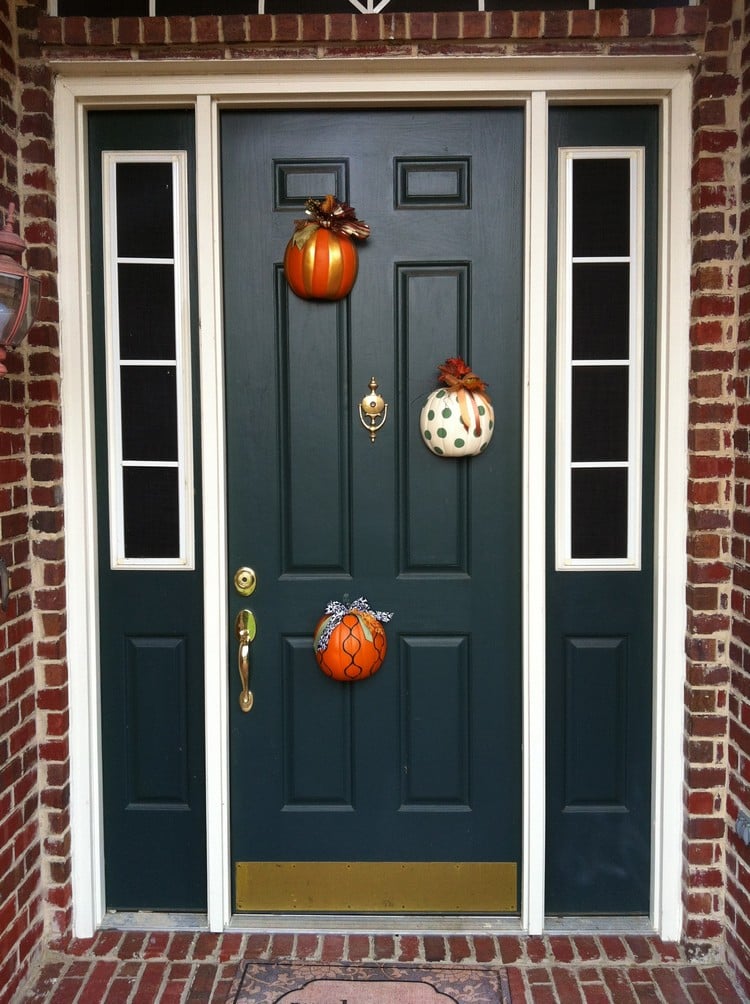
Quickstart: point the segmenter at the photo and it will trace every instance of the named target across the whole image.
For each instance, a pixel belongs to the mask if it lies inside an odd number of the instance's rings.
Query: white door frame
[[[219,184],[218,180],[218,107],[461,106],[519,104],[527,108],[526,234],[525,263],[524,540],[523,540],[523,844],[521,921],[490,918],[449,921],[451,930],[518,930],[532,934],[544,931],[545,796],[545,634],[537,626],[545,613],[546,262],[547,262],[547,109],[549,103],[653,102],[662,107],[658,391],[657,394],[651,927],[665,940],[679,940],[681,930],[684,609],[689,348],[691,61],[684,57],[382,59],[367,61],[367,73],[359,60],[128,63],[54,62],[63,433],[70,689],[71,835],[74,932],[77,937],[90,937],[105,917],[98,658],[94,436],[85,114],[90,108],[194,107],[196,119],[198,297],[200,311],[206,666],[206,782],[208,815],[208,913],[205,921],[211,930],[224,930],[232,923],[229,851],[228,686],[229,691]],[[417,918],[367,918],[368,929],[435,930],[436,922]],[[253,917],[251,923],[260,929],[300,928],[301,918]],[[353,929],[356,918],[312,919],[313,927]]]

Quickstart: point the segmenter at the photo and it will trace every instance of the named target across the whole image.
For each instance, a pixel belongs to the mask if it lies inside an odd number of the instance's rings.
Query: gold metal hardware
[[[370,393],[364,396],[359,405],[359,412],[361,424],[369,432],[371,443],[374,443],[377,434],[384,425],[387,418],[388,407],[381,395],[377,393],[378,384],[373,375],[369,383]]]
[[[235,863],[236,885],[236,909],[261,912],[319,912],[432,913],[515,913],[517,909],[517,864],[512,862],[330,862],[240,861]]]
[[[235,634],[239,643],[238,656],[238,666],[242,685],[242,689],[239,698],[239,703],[243,712],[249,712],[253,705],[253,695],[249,688],[250,670],[250,646],[256,635],[256,623],[254,615],[250,610],[242,609],[237,615],[235,623]]]
[[[257,583],[257,579],[256,574],[252,568],[244,566],[237,569],[234,575],[234,585],[238,594],[242,596],[250,596],[255,590]]]

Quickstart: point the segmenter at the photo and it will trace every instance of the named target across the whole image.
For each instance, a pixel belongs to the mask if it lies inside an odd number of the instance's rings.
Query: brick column
[[[8,376],[0,376],[0,556],[9,568],[12,593],[7,611],[0,614],[0,1002],[10,1001],[40,945],[44,931],[44,891],[50,879],[40,823],[40,783],[42,804],[56,795],[47,764],[40,763],[39,734],[51,729],[64,736],[68,722],[48,720],[47,638],[61,635],[60,624],[48,625],[45,612],[50,603],[44,588],[50,579],[62,581],[62,540],[57,539],[56,562],[49,562],[49,539],[60,533],[59,428],[54,266],[54,191],[50,73],[40,61],[36,36],[38,13],[35,3],[0,1],[0,208],[13,201],[19,209],[21,231],[29,246],[25,264],[43,277],[41,323],[35,326],[23,346],[8,353]],[[45,466],[44,454],[57,453],[58,467]],[[67,777],[56,784],[67,786]]]
[[[727,804],[728,827],[726,892],[727,954],[745,992],[750,996],[750,850],[736,832],[736,822],[740,811],[750,818],[750,14],[741,3],[736,3],[731,35],[739,40],[736,48],[740,89],[738,111],[737,175],[733,213],[737,227],[738,240],[734,271],[736,304],[734,393],[735,397],[733,445],[735,454],[735,472],[732,551],[733,561],[731,606],[732,624],[730,648],[729,761]]]

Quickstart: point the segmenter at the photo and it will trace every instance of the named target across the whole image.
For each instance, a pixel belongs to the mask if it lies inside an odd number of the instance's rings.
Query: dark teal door
[[[226,359],[229,570],[251,565],[257,575],[257,590],[245,599],[228,583],[230,620],[245,606],[254,613],[258,632],[250,648],[252,711],[240,710],[237,643],[231,648],[231,821],[237,909],[517,911],[521,848],[521,484],[523,193],[523,112],[517,108],[488,111],[223,112],[221,141]],[[280,262],[306,198],[330,193],[354,206],[373,234],[360,248],[360,274],[351,296],[338,303],[300,301],[287,287]],[[488,383],[496,414],[495,438],[484,455],[468,460],[439,459],[420,440],[419,412],[445,358],[462,355]],[[314,628],[328,601],[364,596],[374,608],[392,611],[385,664],[372,679],[338,684],[319,672],[311,650]],[[373,375],[389,408],[387,422],[372,444],[356,409]]]
[[[199,442],[197,323],[194,263],[194,130],[191,112],[93,113],[89,119],[89,147],[93,344],[95,379],[101,724],[106,905],[109,909],[206,910],[206,877],[202,590],[199,452],[188,458],[186,444]],[[194,393],[192,424],[177,403]],[[191,525],[184,516],[187,492],[194,496]],[[188,260],[178,266],[183,241]],[[110,181],[104,198],[103,171]]]
[[[550,376],[548,448],[547,725],[547,850],[546,893],[548,914],[648,914],[650,905],[653,643],[653,553],[656,310],[656,256],[659,120],[656,108],[554,108],[550,115]],[[568,322],[555,315],[564,303]],[[558,453],[567,448],[567,469]],[[558,183],[567,170],[568,189]],[[563,213],[557,195],[568,202]],[[567,322],[567,356],[563,331]]]

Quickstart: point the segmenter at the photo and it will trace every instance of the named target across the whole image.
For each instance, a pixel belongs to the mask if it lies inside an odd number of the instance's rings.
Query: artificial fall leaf
[[[452,388],[481,393],[486,392],[487,384],[473,372],[461,357],[453,357],[446,360],[446,362],[438,367],[440,374],[439,380]]]

